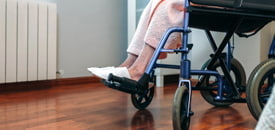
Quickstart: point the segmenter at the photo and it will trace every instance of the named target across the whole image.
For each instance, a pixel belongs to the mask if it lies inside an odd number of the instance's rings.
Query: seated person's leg
[[[131,79],[136,80],[137,80],[141,77],[145,70],[155,50],[156,49],[147,44],[144,44],[144,45],[139,56],[138,56],[136,60],[128,70],[129,70],[129,73],[131,77]]]
[[[132,41],[127,50],[128,54],[129,54],[126,60],[121,64],[119,68],[113,68],[111,67],[107,69],[103,68],[97,68],[93,67],[89,69],[91,72],[100,77],[106,79],[109,73],[114,73],[119,74],[115,76],[131,78],[135,80],[138,80],[145,70],[151,58],[163,35],[169,28],[177,26],[179,27],[182,26],[183,18],[183,0],[170,0],[164,1],[157,7],[155,7],[157,2],[161,2],[158,0],[151,0],[143,13],[141,18],[137,29],[132,40]],[[170,49],[176,49],[181,42],[181,38],[179,33],[173,33],[169,38],[166,44],[165,48]],[[100,74],[95,73],[100,71]],[[129,68],[129,70],[126,69]]]
[[[119,67],[123,67],[130,68],[132,65],[136,60],[138,56],[134,54],[128,53],[128,56],[127,57],[121,65],[119,65]]]
[[[127,49],[127,51],[128,55],[126,59],[120,66],[121,67],[125,67],[130,68],[130,66],[134,63],[136,59],[139,55],[141,52],[142,48],[144,45],[144,35],[146,34],[148,23],[149,20],[148,20],[150,16],[149,16],[152,9],[152,1],[154,0],[150,0],[150,1],[147,5],[143,11],[142,15],[141,16],[135,32],[131,41]]]

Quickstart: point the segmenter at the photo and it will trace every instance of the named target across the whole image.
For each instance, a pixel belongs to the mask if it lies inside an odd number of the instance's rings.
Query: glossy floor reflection
[[[83,84],[66,86],[62,86],[37,90],[33,90],[17,92],[0,92],[0,130],[8,130],[12,129],[17,130],[21,130],[25,129],[32,130],[112,130],[172,130],[172,120],[171,116],[172,106],[172,101],[177,84],[171,84],[167,85],[163,88],[156,88],[156,93],[152,102],[146,110],[139,111],[133,106],[129,95],[106,87],[99,83]],[[196,114],[192,117],[190,130],[253,130],[256,124],[255,120],[251,115],[245,103],[238,103],[234,104],[229,107],[220,108],[214,107],[205,102],[197,91],[194,91],[192,101],[192,110]]]

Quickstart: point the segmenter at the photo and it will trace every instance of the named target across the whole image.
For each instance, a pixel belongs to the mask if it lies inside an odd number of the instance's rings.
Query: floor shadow
[[[144,109],[146,110],[140,110],[135,113],[131,121],[132,130],[144,129],[153,130],[154,130],[154,119],[152,113],[148,110]]]
[[[244,122],[245,121],[243,117],[239,112],[239,111],[232,107],[214,107],[209,109],[199,116],[201,117],[197,123],[201,125],[199,127],[202,129],[206,129],[210,128],[223,126],[224,127],[229,128],[233,126],[235,126]]]

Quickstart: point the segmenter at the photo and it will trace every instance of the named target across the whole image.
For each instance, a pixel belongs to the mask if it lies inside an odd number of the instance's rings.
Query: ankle
[[[143,75],[144,71],[145,70],[134,69],[136,68],[132,68],[128,69],[128,70],[131,77],[131,79],[136,80],[136,81],[139,80],[142,75]]]
[[[136,61],[137,57],[137,55],[131,54],[129,53],[127,58],[125,60],[120,66],[119,64],[119,67],[123,67],[130,68],[135,61]]]

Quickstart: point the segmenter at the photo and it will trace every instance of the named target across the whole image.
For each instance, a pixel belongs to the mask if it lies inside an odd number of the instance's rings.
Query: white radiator
[[[57,33],[57,12],[56,5],[52,3],[41,2],[37,2],[29,0],[0,0],[0,83],[20,82],[25,81],[47,80],[56,78],[57,56],[57,47],[56,43]]]

